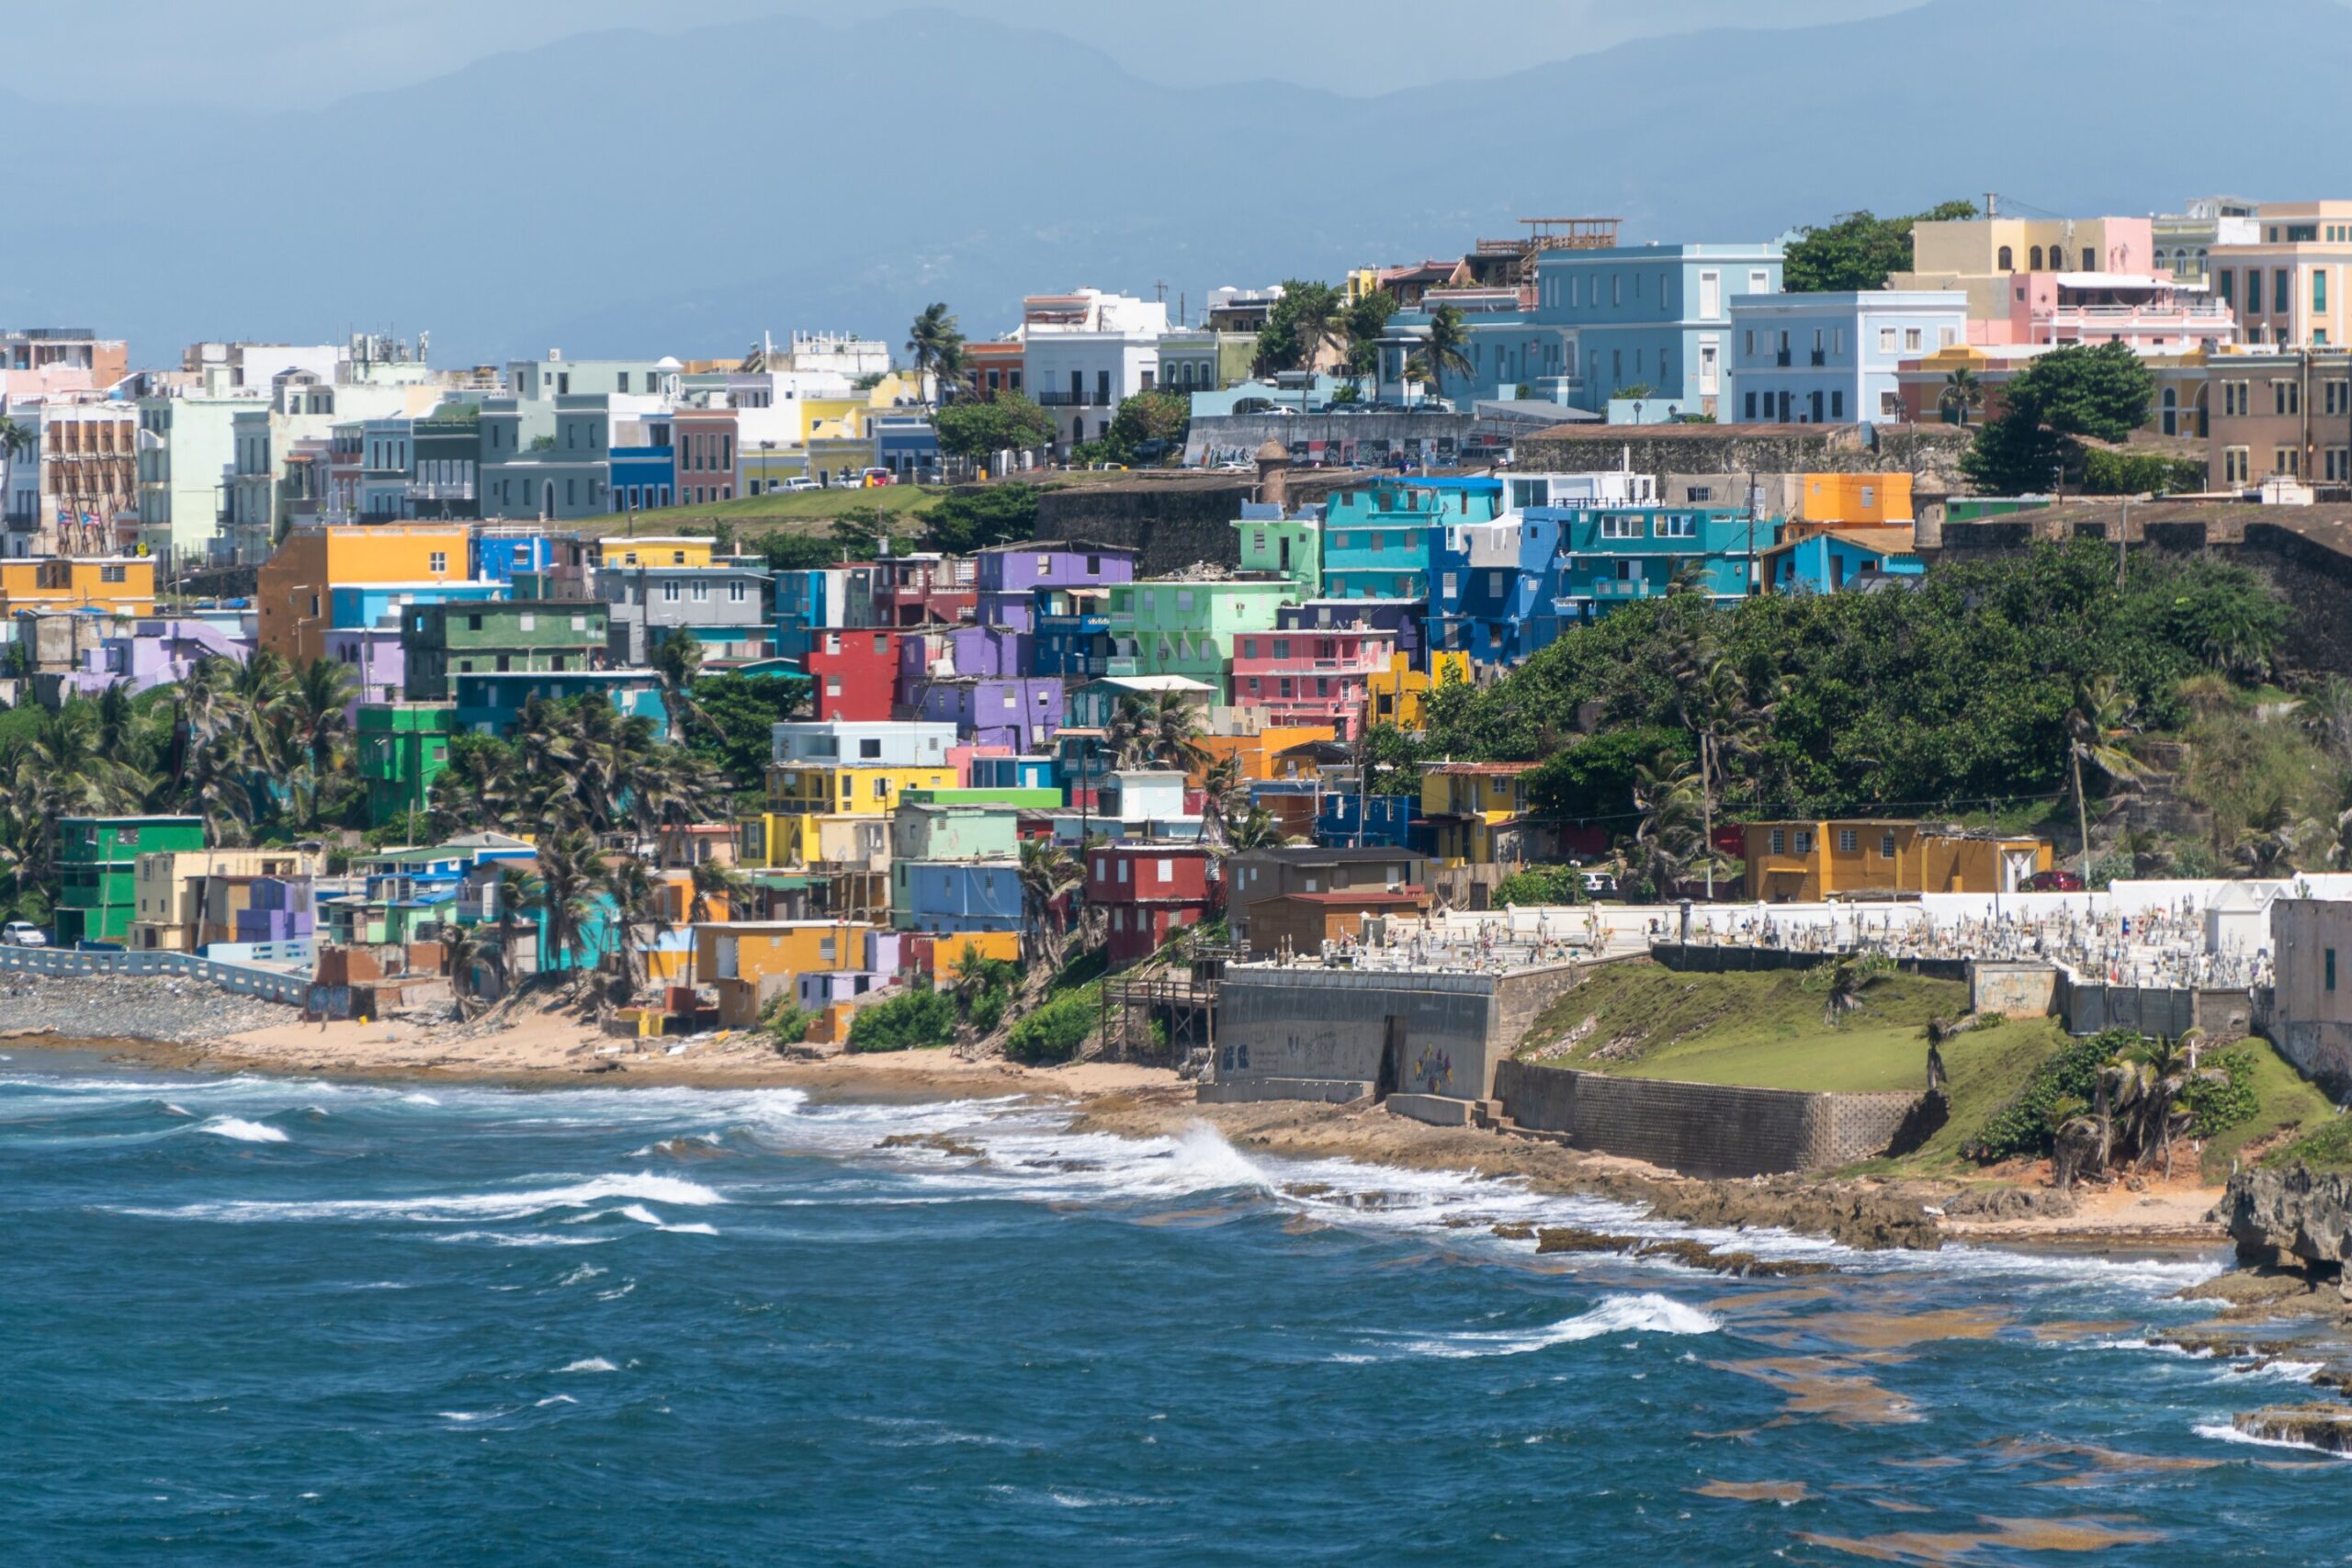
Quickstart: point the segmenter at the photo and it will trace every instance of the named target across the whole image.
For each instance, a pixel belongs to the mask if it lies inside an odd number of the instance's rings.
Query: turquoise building
[[[1529,520],[1556,523],[1559,531],[1548,596],[1561,622],[1595,619],[1622,604],[1667,595],[1678,570],[1693,562],[1700,568],[1700,589],[1720,604],[1737,601],[1750,593],[1756,558],[1770,548],[1778,528],[1772,521],[1755,519],[1745,510],[1690,508],[1577,510],[1545,508],[1528,513]]]
[[[1495,516],[1492,494],[1396,482],[1385,482],[1334,497],[1327,505],[1322,532],[1320,592],[1308,596],[1333,599],[1428,599],[1432,530],[1450,523],[1484,522]]]
[[[1846,530],[1825,530],[1788,540],[1763,552],[1763,579],[1771,592],[1831,592],[1900,580],[1916,580],[1924,575],[1924,565],[1916,550],[1911,528],[1880,527]]]

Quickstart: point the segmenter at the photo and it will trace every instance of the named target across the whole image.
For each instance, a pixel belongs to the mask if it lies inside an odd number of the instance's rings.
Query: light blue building
[[[518,573],[544,573],[552,571],[559,564],[556,542],[550,535],[523,531],[484,531],[478,534],[475,542],[475,578],[512,583]]]
[[[494,580],[449,581],[425,580],[411,582],[373,583],[336,586],[329,589],[330,626],[336,630],[353,630],[398,626],[403,611],[413,607],[458,603],[500,602],[509,596],[509,584]]]
[[[942,861],[899,861],[891,863],[892,924],[899,931],[957,933],[981,931],[1018,931],[1024,907],[1017,860]]]
[[[1429,632],[1431,649],[1467,652],[1476,664],[1516,665],[1557,638],[1561,617],[1552,600],[1565,512],[1541,507],[1490,522],[1456,524],[1432,533]]]
[[[1594,619],[1627,603],[1666,596],[1679,569],[1694,562],[1701,568],[1701,590],[1720,604],[1735,602],[1750,593],[1756,558],[1769,549],[1778,530],[1775,523],[1742,510],[1706,508],[1645,508],[1589,510],[1543,509],[1527,514],[1528,520],[1549,519],[1559,530],[1549,595],[1554,610],[1564,624]]]
[[[1487,519],[1495,515],[1496,492],[1484,489],[1431,487],[1416,483],[1385,481],[1333,497],[1326,507],[1320,537],[1321,599],[1427,599],[1432,532],[1450,523]]]
[[[1763,553],[1763,578],[1772,592],[1831,592],[1921,578],[1925,566],[1916,552],[1910,528],[1867,528],[1849,530],[1826,530],[1791,539]]]
[[[1732,301],[1731,395],[1721,415],[1723,423],[1825,423],[1900,421],[1903,417],[1896,373],[1901,365],[1967,341],[1968,296],[1961,291],[1888,291],[1778,294]]]

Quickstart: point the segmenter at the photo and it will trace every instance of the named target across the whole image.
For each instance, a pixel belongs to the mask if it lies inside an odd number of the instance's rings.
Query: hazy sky
[[[381,0],[364,6],[302,0],[109,0],[106,3],[10,6],[11,52],[23,61],[102,60],[101,70],[45,69],[11,74],[9,89],[40,100],[119,104],[132,97],[187,104],[302,108],[430,78],[491,54],[532,47],[577,33],[623,27],[668,31],[779,13],[832,21],[924,5],[1066,34],[1096,45],[1136,74],[1167,82],[1286,81],[1348,93],[1378,93],[1435,80],[1498,75],[1636,39],[1719,26],[1784,27],[1845,20],[1907,9],[1922,0],[1480,0],[1474,6],[1430,4],[1429,0]]]

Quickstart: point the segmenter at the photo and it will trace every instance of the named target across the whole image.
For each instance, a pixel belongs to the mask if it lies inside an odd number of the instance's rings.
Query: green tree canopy
[[[1026,482],[1004,481],[956,491],[939,503],[918,513],[926,526],[928,547],[952,554],[962,554],[991,545],[1033,537],[1038,512],[1038,491]]]
[[[1182,392],[1157,389],[1136,393],[1122,400],[1106,433],[1104,444],[1114,461],[1126,463],[1143,459],[1153,460],[1171,450],[1181,450],[1190,427],[1191,398]]]
[[[1857,211],[1821,227],[1801,229],[1800,238],[1787,248],[1784,262],[1784,288],[1791,292],[1826,292],[1883,289],[1893,274],[1912,270],[1914,260],[1913,227],[1918,222],[1963,220],[1978,215],[1974,203],[1957,199],[1911,216],[1882,219],[1867,210]]]
[[[2043,489],[2061,474],[2081,471],[2085,458],[2076,436],[2120,443],[2146,421],[2154,392],[2153,372],[2128,344],[2113,342],[2098,345],[2064,344],[2039,356],[2011,378],[2004,391],[2002,415],[1983,424],[1962,468],[1977,487],[1999,494]]]
[[[1342,319],[1342,330],[1346,342],[1346,367],[1352,375],[1371,375],[1377,370],[1378,343],[1398,306],[1396,298],[1386,289],[1374,289],[1347,305]]]
[[[998,451],[1032,449],[1051,445],[1055,435],[1054,422],[1037,403],[1020,392],[1001,391],[986,398],[959,400],[939,410],[933,421],[942,449],[953,456],[981,462]]]
[[[1270,310],[1268,320],[1258,334],[1256,363],[1261,374],[1308,368],[1321,348],[1339,340],[1342,334],[1340,292],[1326,283],[1289,279],[1282,285],[1283,292]]]
[[[810,685],[805,677],[747,675],[729,671],[701,673],[693,683],[693,694],[708,724],[691,732],[690,748],[719,770],[738,793],[761,790],[772,754],[772,725],[806,716]]]

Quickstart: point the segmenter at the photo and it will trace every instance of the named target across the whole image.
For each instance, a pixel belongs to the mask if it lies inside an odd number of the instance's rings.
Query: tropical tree
[[[1473,375],[1473,363],[1468,353],[1469,331],[1460,309],[1451,305],[1442,305],[1431,313],[1427,334],[1420,354],[1429,373],[1429,383],[1432,396],[1442,397],[1442,379],[1448,373],[1465,378]]]
[[[1245,775],[1238,753],[1226,753],[1210,762],[1204,774],[1204,803],[1208,815],[1228,831],[1236,818],[1249,807],[1249,782]]]
[[[496,970],[503,993],[512,988],[515,976],[514,944],[525,925],[524,911],[540,908],[545,896],[545,885],[529,862],[510,862],[501,865],[494,883],[497,914],[495,922]],[[537,955],[537,967],[546,969],[545,953]]]
[[[1018,874],[1023,905],[1020,944],[1024,964],[1057,964],[1065,924],[1063,897],[1080,887],[1084,876],[1078,859],[1050,840],[1026,838],[1021,841]]]
[[[663,889],[649,874],[643,862],[633,854],[608,856],[604,871],[601,889],[611,904],[618,962],[615,997],[623,1004],[635,998],[642,979],[644,935],[664,925]]]
[[[1396,299],[1384,288],[1365,292],[1345,307],[1340,324],[1345,342],[1346,368],[1359,378],[1377,371],[1378,345],[1386,333],[1388,322],[1399,307]]]
[[[539,972],[542,984],[560,984],[554,976],[568,976],[569,983],[577,984],[576,971],[583,955],[599,879],[594,842],[584,833],[575,829],[550,833],[537,848],[538,895],[533,905],[543,916]]]
[[[1261,807],[1252,807],[1227,829],[1226,837],[1228,852],[1237,854],[1257,850],[1280,847],[1289,840],[1275,817]]]
[[[11,460],[20,459],[30,456],[37,440],[36,432],[29,426],[22,423],[0,412],[0,455]]]
[[[1665,757],[1653,763],[1635,768],[1634,805],[1644,815],[1629,847],[1621,847],[1616,857],[1621,874],[1647,885],[1654,897],[1668,898],[1690,871],[1716,859],[1706,837],[1704,806],[1690,763]]]
[[[1985,394],[1982,383],[1970,367],[1963,366],[1951,370],[1939,394],[1939,408],[1955,423],[1962,426],[1968,426],[1972,413],[1984,407]]]
[[[944,400],[952,383],[959,378],[963,367],[965,340],[956,317],[944,302],[933,302],[913,320],[906,346],[918,375],[935,378]]]
[[[485,968],[496,974],[501,991],[504,987],[499,942],[495,935],[480,925],[446,924],[441,929],[456,1010],[460,1021],[472,1017],[480,998],[475,977]]]
[[[1826,992],[1824,1022],[1826,1027],[1841,1028],[1853,1013],[1863,1009],[1862,995],[1876,977],[1860,960],[1851,957],[1837,959],[1830,967]],[[1931,1056],[1931,1061],[1939,1065],[1940,1057],[1939,1053]]]
[[[650,649],[649,665],[655,675],[673,741],[683,745],[692,732],[713,730],[713,724],[697,701],[693,689],[702,669],[704,656],[701,640],[681,626],[667,630]]]
[[[2090,847],[2085,773],[2086,767],[2112,782],[2127,784],[2143,776],[2146,768],[2127,748],[2137,728],[2135,722],[2136,704],[2118,684],[2112,675],[2101,673],[2081,686],[2064,722],[2073,795],[2075,798],[2081,838],[2080,870],[2086,887],[2089,880]]]

